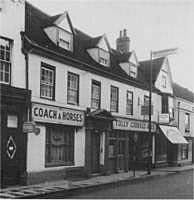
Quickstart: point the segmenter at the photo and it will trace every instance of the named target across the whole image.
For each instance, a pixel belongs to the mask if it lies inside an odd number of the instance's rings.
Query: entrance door
[[[91,151],[92,149],[91,154],[91,165],[92,173],[98,173],[100,170],[100,133],[98,132],[93,132],[91,136]]]
[[[18,116],[19,115],[13,114],[9,115],[8,113],[7,115],[3,115],[4,117],[4,124],[1,129],[2,144],[1,155],[1,167],[2,165],[1,173],[2,171],[1,177],[2,187],[10,186],[11,185],[15,185],[19,184],[20,179],[20,175],[23,169],[24,159],[24,155],[25,151],[20,149],[23,147],[23,134],[21,131],[21,122]]]

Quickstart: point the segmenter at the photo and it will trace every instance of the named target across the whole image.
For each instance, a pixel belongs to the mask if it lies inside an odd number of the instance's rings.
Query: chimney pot
[[[120,31],[120,38],[122,38],[122,31]]]
[[[119,36],[116,40],[116,49],[122,53],[126,53],[129,52],[130,48],[130,39],[127,35],[127,31],[128,30],[124,29],[120,31],[120,35]]]
[[[127,30],[125,29],[123,30],[124,34],[124,37],[128,36],[127,35]]]

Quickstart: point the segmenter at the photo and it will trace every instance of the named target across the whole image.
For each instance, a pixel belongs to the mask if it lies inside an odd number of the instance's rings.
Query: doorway
[[[96,130],[95,129],[92,133],[91,138],[91,169],[92,173],[99,173],[100,171],[100,132]]]

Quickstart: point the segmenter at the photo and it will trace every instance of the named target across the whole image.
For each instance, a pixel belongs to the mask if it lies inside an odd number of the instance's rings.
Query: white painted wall
[[[38,125],[38,128],[40,128],[40,133],[41,134],[37,135],[33,133],[28,133],[27,148],[27,172],[32,172],[43,171],[45,168],[45,152],[46,140],[45,142],[46,134],[46,130],[45,126],[41,125]]]
[[[11,75],[11,85],[17,87],[24,88],[25,86],[25,58],[21,51],[22,45],[20,31],[24,31],[25,19],[25,4],[23,3],[14,3],[13,1],[9,0],[1,0],[2,2],[2,8],[0,11],[0,35],[2,36],[13,40],[12,58]]]
[[[55,61],[32,54],[30,54],[29,59],[29,87],[32,91],[32,101],[37,102],[53,105],[79,109],[86,110],[86,108],[91,106],[91,83],[93,79],[101,82],[101,108],[104,109],[110,110],[110,86],[113,85],[119,88],[119,113],[113,113],[114,115],[119,116],[128,117],[138,119],[148,119],[148,117],[141,116],[141,107],[144,103],[144,95],[149,95],[149,92],[145,90],[137,88],[133,86],[128,85],[97,75],[81,70],[75,68]],[[40,77],[40,71],[41,61],[47,63],[56,67],[56,96],[55,101],[46,100],[40,98],[40,79],[36,79],[34,82],[34,77]],[[79,106],[71,105],[67,105],[67,75],[68,71],[74,73],[79,74],[80,78],[80,93]],[[134,115],[132,116],[126,115],[126,94],[127,90],[134,92]],[[154,113],[151,120],[158,121],[158,113],[161,112],[161,96],[157,94],[153,93],[152,95],[152,99],[154,107]],[[138,105],[138,96],[140,99],[140,105]]]

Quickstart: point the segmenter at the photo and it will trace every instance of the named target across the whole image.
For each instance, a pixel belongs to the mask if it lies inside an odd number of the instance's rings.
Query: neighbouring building
[[[22,46],[20,31],[24,31],[24,24],[25,6],[24,2],[16,4],[11,1],[0,1],[0,71],[0,90],[1,130],[0,138],[1,142],[0,144],[1,154],[0,152],[1,163],[0,167],[1,173],[1,187],[5,187],[8,185],[14,185],[18,184],[22,182],[25,175],[26,169],[26,158],[27,136],[26,134],[22,132],[22,126],[23,122],[27,120],[29,106],[30,106],[31,96],[30,92],[26,86],[26,78],[25,57],[21,50]],[[14,25],[12,24],[14,19]]]
[[[73,176],[87,176],[94,173],[105,174],[123,171],[128,171],[134,167],[145,169],[147,167],[150,147],[152,152],[152,162],[153,166],[162,161],[168,162],[171,158],[166,156],[167,152],[166,143],[170,141],[177,144],[188,143],[174,125],[169,129],[170,121],[162,124],[159,120],[161,114],[167,114],[172,121],[174,108],[172,80],[168,58],[153,59],[152,112],[152,136],[149,135],[148,111],[149,97],[149,81],[150,61],[139,62],[136,53],[130,47],[130,40],[125,29],[121,31],[119,37],[116,41],[116,50],[111,47],[105,34],[94,38],[74,27],[67,12],[52,16],[45,13],[27,2],[15,3],[11,1],[4,1],[0,14],[11,15],[7,18],[5,27],[12,19],[12,12],[8,12],[7,7],[14,6],[18,8],[19,14],[23,21],[19,21],[17,29],[11,31],[15,38],[14,43],[19,45],[14,56],[18,54],[17,59],[21,59],[20,64],[12,66],[17,73],[11,74],[21,85],[15,85],[22,88],[27,93],[22,105],[25,112],[20,112],[22,119],[20,125],[20,131],[25,138],[22,146],[23,159],[24,163],[17,162],[18,166],[23,170],[18,180],[26,180],[26,184],[63,179]],[[35,129],[26,133],[22,133],[22,124],[27,121],[33,121]],[[6,158],[2,157],[2,162],[7,159],[10,163],[14,163],[15,153],[10,156],[9,150]],[[179,138],[175,141],[172,135],[172,128]],[[16,117],[11,116],[9,124],[16,122]],[[1,36],[11,38],[6,30]],[[13,139],[7,139],[14,149]],[[12,180],[17,179],[10,173]],[[2,86],[9,86],[4,81]]]
[[[152,71],[152,77],[153,85],[159,90],[160,98],[160,102],[157,103],[160,109],[156,108],[154,109],[158,112],[157,127],[157,132],[154,137],[155,143],[154,166],[157,167],[168,165],[176,164],[175,158],[177,154],[176,149],[183,144],[187,146],[187,142],[184,138],[181,133],[177,128],[177,124],[173,123],[175,118],[174,113],[175,108],[174,107],[174,100],[173,85],[172,76],[169,63],[167,58],[157,58],[152,61],[153,70]],[[150,71],[150,60],[141,62],[142,69],[149,83]]]
[[[179,129],[183,136],[187,139],[188,143],[189,144],[179,145],[176,151],[176,157],[175,157],[178,164],[189,164],[194,162],[194,93],[189,90],[188,89],[183,87],[176,83],[173,83],[173,88],[175,97],[174,101],[175,107],[175,121]]]

